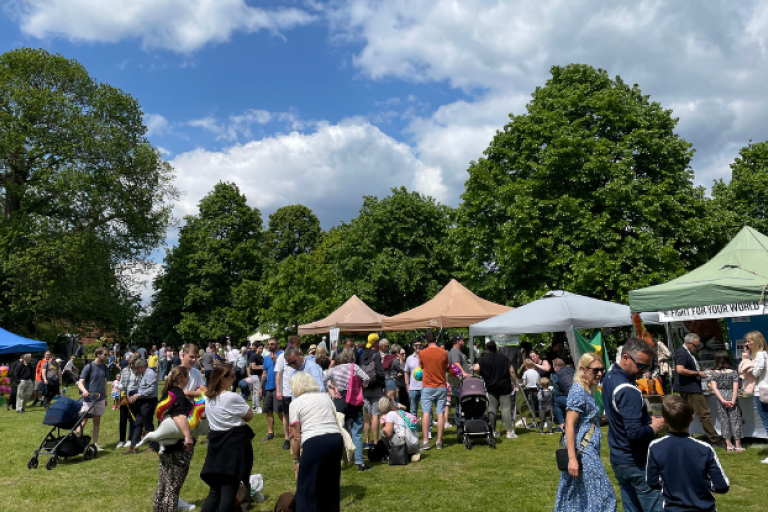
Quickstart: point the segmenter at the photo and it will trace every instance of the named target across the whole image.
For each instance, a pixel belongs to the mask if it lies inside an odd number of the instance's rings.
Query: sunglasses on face
[[[599,367],[601,368],[596,368],[588,367],[587,369],[591,371],[592,373],[596,375],[605,373],[605,368]]]
[[[296,359],[292,360],[294,361],[287,361],[287,364],[290,366],[295,368],[298,364],[298,360]]]
[[[631,355],[627,354],[626,354],[629,359],[637,366],[638,371],[642,371],[647,369],[649,365],[645,364],[638,363]]]

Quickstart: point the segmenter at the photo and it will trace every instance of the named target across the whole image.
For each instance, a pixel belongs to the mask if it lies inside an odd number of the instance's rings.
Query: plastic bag
[[[249,482],[250,486],[251,500],[256,503],[260,503],[264,501],[263,490],[264,485],[263,478],[261,474],[251,475]]]

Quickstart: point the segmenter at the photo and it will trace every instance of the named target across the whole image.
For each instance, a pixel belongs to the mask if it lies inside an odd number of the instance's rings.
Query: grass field
[[[500,439],[496,451],[479,442],[470,452],[456,442],[454,428],[447,434],[444,451],[427,451],[421,461],[404,467],[392,467],[374,464],[372,471],[359,474],[354,466],[341,470],[342,511],[387,511],[552,511],[560,474],[554,465],[554,454],[559,436],[519,432],[516,440]],[[45,435],[48,427],[42,425],[43,410],[33,407],[24,415],[0,410],[0,510],[14,512],[43,512],[84,511],[117,512],[152,511],[151,502],[157,480],[157,455],[151,454],[124,456],[114,448],[118,438],[118,412],[109,409],[103,420],[101,444],[105,449],[96,460],[85,462],[81,456],[60,462],[54,470],[46,471],[42,457],[38,470],[27,470],[27,462]],[[768,454],[768,444],[747,444],[749,448],[744,454],[728,454],[719,449],[718,454],[732,486],[728,494],[718,497],[718,511],[766,511],[768,467],[758,462]],[[291,454],[282,450],[282,433],[269,443],[260,442],[266,431],[265,415],[257,415],[251,424],[255,431],[253,472],[264,475],[266,502],[252,506],[251,510],[271,511],[279,494],[294,488]],[[181,497],[201,507],[208,488],[199,478],[207,444],[197,450]],[[604,430],[603,459],[608,468],[608,452]],[[615,485],[611,469],[607,471]]]

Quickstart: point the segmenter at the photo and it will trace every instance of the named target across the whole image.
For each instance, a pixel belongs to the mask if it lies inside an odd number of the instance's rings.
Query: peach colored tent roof
[[[382,321],[386,317],[374,311],[355,295],[353,296],[329,316],[321,320],[311,323],[299,326],[298,331],[299,335],[319,334],[328,333],[330,328],[339,328],[341,332],[371,332],[381,330]]]
[[[382,331],[407,331],[416,329],[465,327],[509,311],[513,308],[481,299],[455,280],[451,280],[434,298],[424,304],[406,312],[384,319]]]

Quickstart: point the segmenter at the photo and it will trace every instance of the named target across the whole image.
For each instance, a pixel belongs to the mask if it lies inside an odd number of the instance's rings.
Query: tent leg
[[[470,365],[474,367],[474,337],[470,335],[469,353],[470,351]]]
[[[578,363],[580,356],[575,336],[574,327],[573,325],[570,325],[568,330],[566,332],[567,342],[575,367],[578,368]]]

